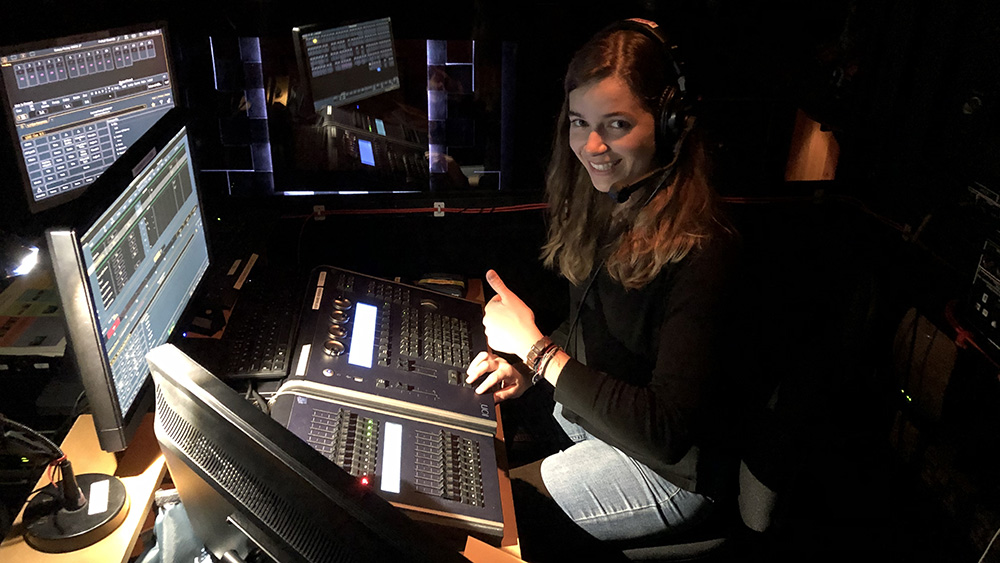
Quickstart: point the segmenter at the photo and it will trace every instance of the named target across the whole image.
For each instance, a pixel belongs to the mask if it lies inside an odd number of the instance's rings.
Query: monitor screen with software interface
[[[30,210],[35,213],[75,198],[135,141],[174,105],[175,95],[165,29],[162,24],[149,24],[28,43],[0,48],[0,86],[7,119],[7,129],[13,140],[17,163]]]
[[[329,106],[340,106],[399,88],[400,84],[396,60],[390,18],[383,18],[366,22],[337,26],[312,25],[293,28],[293,38],[301,79],[308,90],[315,111]]]
[[[95,206],[96,215],[73,227],[50,229],[47,233],[51,261],[65,315],[70,343],[92,411],[102,448],[110,452],[125,449],[134,429],[151,404],[151,384],[144,356],[153,347],[166,341],[209,264],[209,254],[187,133],[180,119],[166,118],[145,135],[119,164],[112,168],[76,206]]]

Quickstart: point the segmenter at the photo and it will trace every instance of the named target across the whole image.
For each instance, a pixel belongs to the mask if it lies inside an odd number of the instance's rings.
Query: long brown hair
[[[676,82],[661,45],[643,34],[628,29],[599,33],[577,52],[570,63],[564,82],[564,100],[557,122],[553,151],[546,178],[546,195],[549,205],[548,242],[543,246],[541,256],[545,265],[557,269],[575,285],[587,279],[600,258],[611,276],[628,288],[639,288],[650,282],[666,264],[680,261],[708,235],[715,220],[715,197],[708,178],[709,163],[703,138],[690,116],[684,140],[677,155],[672,180],[651,198],[641,190],[623,204],[618,204],[594,188],[586,171],[569,147],[568,96],[577,87],[610,77],[620,78],[655,118],[661,94]],[[663,147],[658,137],[656,166],[667,164],[672,155],[671,147]]]

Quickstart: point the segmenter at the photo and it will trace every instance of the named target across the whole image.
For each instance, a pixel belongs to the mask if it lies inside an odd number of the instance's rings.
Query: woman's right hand
[[[467,370],[467,383],[472,383],[485,375],[487,375],[476,388],[476,393],[481,394],[496,386],[493,399],[497,402],[518,397],[524,393],[531,385],[529,376],[517,368],[520,367],[527,368],[522,364],[512,365],[504,359],[484,350],[478,354]]]

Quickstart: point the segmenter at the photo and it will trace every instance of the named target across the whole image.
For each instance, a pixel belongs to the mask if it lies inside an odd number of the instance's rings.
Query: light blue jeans
[[[642,464],[590,434],[580,426],[570,422],[562,416],[562,404],[556,403],[553,415],[575,445],[548,457],[541,462],[541,478],[549,494],[567,515],[586,531],[598,539],[607,541],[633,539],[676,531],[702,520],[712,511],[713,501],[706,497],[680,488]]]

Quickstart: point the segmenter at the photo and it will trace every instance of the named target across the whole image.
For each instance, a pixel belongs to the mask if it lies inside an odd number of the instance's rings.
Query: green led
[[[25,457],[22,457],[21,460],[22,463],[28,463],[30,462],[29,458]]]

